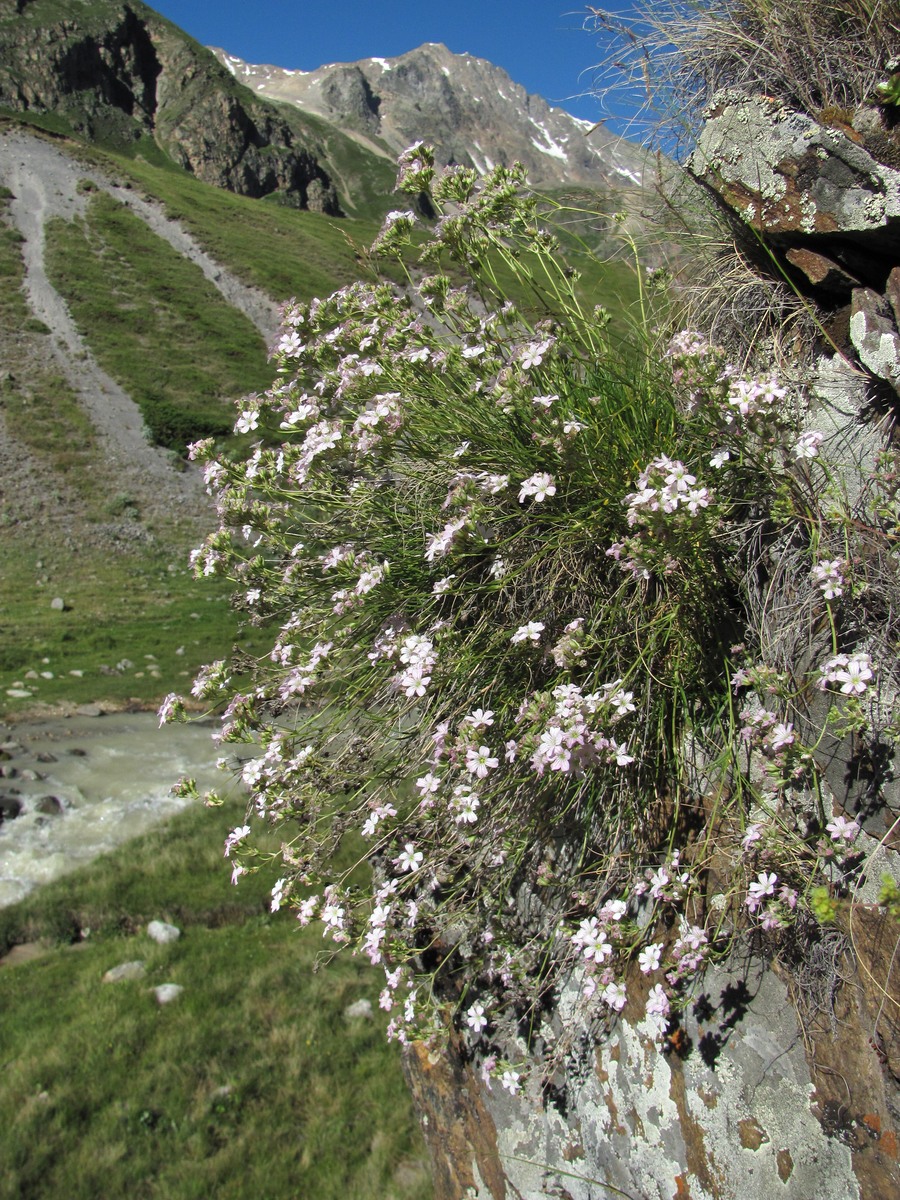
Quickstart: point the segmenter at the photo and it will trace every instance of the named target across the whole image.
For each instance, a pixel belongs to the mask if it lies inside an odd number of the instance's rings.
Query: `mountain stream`
[[[130,713],[88,717],[53,718],[0,727],[0,814],[7,814],[0,822],[0,908],[16,902],[40,884],[51,881],[148,830],[155,823],[183,809],[190,802],[171,795],[170,788],[182,775],[194,776],[201,788],[221,785],[224,776],[214,768],[219,752],[212,740],[213,722],[168,725],[160,730],[155,713]]]

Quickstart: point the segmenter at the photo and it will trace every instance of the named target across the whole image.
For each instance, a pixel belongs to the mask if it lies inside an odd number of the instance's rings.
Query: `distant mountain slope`
[[[359,206],[357,196],[339,196],[334,177],[340,174],[352,189],[386,197],[392,178],[382,162],[333,130],[305,118],[298,112],[268,104],[237,82],[206,49],[139,0],[0,0],[0,110],[50,118],[56,129],[107,146],[185,168],[202,181],[251,197],[276,195],[295,206],[333,214]],[[355,168],[352,181],[340,160],[350,158]]]
[[[217,58],[238,80],[266,98],[283,101],[353,133],[372,150],[394,156],[411,143],[420,139],[434,144],[440,161],[466,164],[484,170],[498,163],[523,162],[533,183],[544,186],[579,184],[602,189],[630,187],[640,183],[646,158],[640,148],[577,119],[513,82],[504,70],[474,56],[453,54],[445,45],[429,43],[395,58],[372,58],[353,63],[330,64],[309,72],[246,63],[221,49],[212,48]]]

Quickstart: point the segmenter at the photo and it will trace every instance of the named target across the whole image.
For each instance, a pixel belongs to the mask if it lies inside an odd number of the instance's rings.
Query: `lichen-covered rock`
[[[858,288],[852,292],[852,305],[850,321],[850,337],[862,363],[875,375],[891,384],[894,389],[900,393],[900,334],[891,316],[890,306],[887,300],[870,289]]]
[[[766,234],[884,234],[890,231],[900,237],[900,173],[879,162],[843,129],[825,127],[807,115],[787,109],[768,98],[725,94],[716,100],[690,160],[691,171],[711,187],[753,227]]]
[[[900,257],[900,171],[872,154],[872,143],[847,123],[828,127],[767,97],[724,92],[717,97],[689,162],[690,172],[728,208],[740,216],[769,252],[776,273],[780,271],[827,309],[848,303],[853,288],[862,285],[883,292],[888,273]]]
[[[596,1030],[582,1029],[551,1087],[514,1097],[495,1084],[488,1090],[460,1042],[452,1042],[448,1056],[430,1056],[420,1045],[406,1050],[405,1065],[435,1164],[435,1200],[536,1200],[540,1197],[595,1200],[615,1195],[641,1200],[882,1200],[900,1189],[895,1073],[900,1066],[897,1011],[877,1013],[877,998],[891,971],[884,914],[859,911],[855,936],[865,940],[866,965],[854,974],[849,939],[837,929],[825,952],[798,977],[785,976],[752,957],[710,970],[694,993],[678,1032],[663,1051],[629,1010],[594,1048]]]

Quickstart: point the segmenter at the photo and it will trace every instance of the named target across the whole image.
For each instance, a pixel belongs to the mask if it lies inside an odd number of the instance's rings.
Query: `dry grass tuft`
[[[680,144],[692,138],[704,108],[716,92],[725,87],[766,94],[811,115],[851,113],[858,105],[875,100],[875,88],[888,74],[888,65],[900,48],[900,4],[892,0],[685,0],[639,0],[625,13],[590,7],[586,27],[602,36],[609,50],[595,69],[594,87],[598,94],[610,97],[627,92],[633,102],[643,93],[638,120],[652,140]]]

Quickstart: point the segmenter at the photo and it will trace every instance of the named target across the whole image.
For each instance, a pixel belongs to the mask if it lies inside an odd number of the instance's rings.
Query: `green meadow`
[[[346,956],[319,970],[328,950],[318,929],[301,929],[289,912],[268,912],[269,879],[247,876],[234,888],[221,849],[226,832],[243,818],[240,803],[234,800],[222,810],[189,809],[164,826],[80,871],[44,887],[0,914],[0,951],[23,941],[42,943],[42,956],[0,968],[0,1038],[4,1066],[0,1095],[0,1196],[5,1200],[95,1200],[99,1197],[260,1200],[426,1200],[431,1194],[425,1151],[404,1083],[397,1048],[385,1042],[386,1015],[378,1008],[379,975],[368,964]],[[143,930],[151,919],[169,920],[183,931],[177,943],[157,946]],[[134,959],[146,964],[143,979],[104,984],[106,970]],[[150,989],[163,983],[179,984],[185,991],[163,1007]],[[361,999],[371,1001],[371,1016],[352,1016],[346,1010]]]

